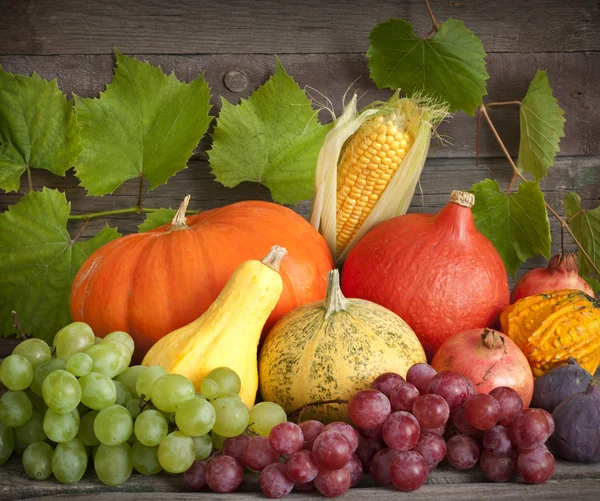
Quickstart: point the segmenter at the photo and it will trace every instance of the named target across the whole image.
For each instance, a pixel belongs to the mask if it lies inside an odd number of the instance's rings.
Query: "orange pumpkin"
[[[328,272],[333,266],[332,258],[324,239],[305,219],[288,208],[272,203],[257,201],[245,201],[185,218],[185,207],[180,208],[172,223],[144,233],[132,234],[108,243],[90,256],[78,272],[72,288],[70,305],[73,320],[87,322],[100,338],[118,329],[130,333],[136,344],[136,360],[144,355],[158,339],[198,318],[216,298],[235,269],[244,261],[262,258],[274,244],[285,247],[289,253],[282,261],[280,271],[284,285],[283,294],[265,326],[265,333],[285,314],[303,304],[324,299]]]

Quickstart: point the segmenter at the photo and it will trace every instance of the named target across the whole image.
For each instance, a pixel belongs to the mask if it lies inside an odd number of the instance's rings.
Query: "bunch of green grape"
[[[198,394],[191,381],[182,375],[170,374],[161,366],[129,366],[134,349],[133,339],[126,332],[113,332],[102,339],[95,336],[91,328],[83,322],[74,322],[61,329],[55,336],[52,349],[44,340],[28,339],[20,343],[0,366],[0,381],[9,389],[0,398],[0,464],[5,463],[14,452],[21,457],[25,472],[33,479],[44,480],[52,475],[62,483],[78,482],[92,463],[97,476],[105,484],[115,486],[124,483],[135,470],[144,475],[152,475],[164,470],[170,473],[184,473],[194,462],[207,459],[229,438],[248,432],[267,436],[272,427],[287,419],[282,409],[274,404],[259,404],[250,411],[239,397],[241,382],[235,371],[225,367],[216,368],[203,380]]]

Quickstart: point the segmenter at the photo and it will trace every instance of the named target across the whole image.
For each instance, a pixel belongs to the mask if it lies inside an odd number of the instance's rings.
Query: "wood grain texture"
[[[368,34],[375,25],[392,17],[408,19],[413,23],[417,34],[424,36],[432,27],[422,0],[378,0],[375,8],[362,0],[303,0],[299,1],[263,0],[252,2],[245,0],[128,0],[1,0],[0,5],[0,54],[109,54],[116,43],[123,51],[147,54],[260,53],[365,53],[368,46]],[[433,0],[431,4],[439,22],[451,17],[460,19],[482,39],[488,52],[596,51],[600,49],[600,41],[596,32],[600,17],[600,9],[597,2],[589,0],[531,0],[524,2],[516,0],[490,1]]]
[[[543,53],[539,54],[491,54],[488,59],[489,82],[486,102],[522,99],[537,68],[547,69],[554,93],[565,112],[566,121],[565,136],[560,142],[560,155],[600,155],[600,93],[600,53]],[[189,82],[203,72],[212,90],[213,113],[218,113],[222,97],[235,104],[247,96],[275,72],[275,59],[274,55],[197,55],[191,56],[169,55],[141,56],[137,55],[168,72],[174,71],[178,78]],[[388,90],[378,90],[370,80],[365,58],[360,55],[313,55],[281,55],[284,67],[317,102],[324,100],[317,91],[326,95],[334,105],[336,115],[340,113],[344,94],[351,86],[361,97],[361,105],[380,99],[387,99],[392,93]],[[60,88],[70,96],[73,92],[82,97],[95,97],[111,81],[114,63],[113,55],[95,56],[0,56],[0,62],[7,71],[28,75],[35,71],[46,79],[57,78]],[[433,147],[429,154],[434,157],[467,157],[475,155],[476,119],[463,113],[457,114],[439,127],[439,132],[453,143],[448,147]],[[519,135],[519,109],[513,106],[492,109],[492,116],[510,151],[517,155]],[[248,81],[246,91],[239,93],[230,92],[224,84],[224,76],[231,70],[242,72]],[[501,156],[501,151],[484,122],[481,143],[481,156]],[[322,121],[330,121],[332,116],[322,111]],[[206,137],[199,149],[205,149],[208,143]]]

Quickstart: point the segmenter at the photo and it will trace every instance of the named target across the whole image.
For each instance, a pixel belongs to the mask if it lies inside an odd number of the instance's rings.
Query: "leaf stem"
[[[519,101],[506,101],[504,102],[496,102],[488,103],[484,106],[489,107],[499,106],[512,105],[516,105],[521,106],[522,103]]]
[[[29,192],[33,191],[32,177],[31,173],[31,169],[29,165],[27,165],[26,168],[27,175],[28,181]]]
[[[13,320],[13,325],[19,334],[19,338],[22,340],[26,340],[29,336],[23,331],[19,321],[17,313],[13,310],[11,313]]]
[[[101,217],[106,217],[114,215],[134,213],[151,213],[160,210],[159,208],[139,208],[136,206],[134,207],[105,211],[82,214],[75,215],[71,215],[67,218],[70,220],[88,220]],[[195,210],[188,210],[185,214],[197,214],[201,211]]]
[[[73,239],[72,238],[71,245],[72,245],[78,241],[89,224],[90,220],[91,219],[86,219],[83,224],[79,231]]]
[[[428,13],[432,23],[432,27],[435,32],[438,32],[440,28],[440,24],[437,21],[432,10],[428,0],[424,0]]]
[[[507,194],[510,194],[512,187],[517,178],[518,177],[516,173],[513,173],[513,176],[507,188]]]
[[[139,186],[138,201],[137,205],[138,211],[141,211],[143,207],[143,188],[144,180],[143,175],[144,174],[140,173],[139,178]]]
[[[561,225],[570,235],[576,245],[595,271],[596,273],[600,274],[600,270],[579,241],[574,234],[568,223],[568,221],[561,217],[556,210],[545,201],[545,205],[548,211],[559,221]],[[514,174],[526,183],[527,181],[514,162],[502,140],[489,115],[484,105],[480,109],[492,131],[497,141],[506,157],[513,169]]]

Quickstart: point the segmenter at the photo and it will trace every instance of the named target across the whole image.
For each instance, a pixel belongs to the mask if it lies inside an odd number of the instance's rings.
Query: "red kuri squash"
[[[197,319],[216,298],[235,269],[244,261],[261,258],[276,244],[287,248],[288,254],[282,261],[280,271],[284,285],[283,294],[265,326],[265,333],[286,313],[306,303],[324,299],[328,272],[334,265],[325,240],[305,219],[288,208],[272,203],[257,201],[245,201],[185,218],[185,207],[180,208],[172,223],[148,232],[129,235],[109,243],[91,255],[78,272],[71,291],[71,314],[74,321],[83,321],[89,324],[97,336],[102,337],[111,332],[121,330],[130,333],[135,340],[137,360],[162,336]]]
[[[350,252],[344,266],[342,278],[342,288],[345,295],[375,302],[393,311],[406,321],[416,333],[430,358],[447,338],[459,332],[480,327],[493,326],[502,310],[509,304],[509,292],[507,274],[501,258],[491,243],[476,229],[471,211],[474,200],[473,194],[454,191],[449,202],[438,214],[408,214],[388,220],[367,233]]]

